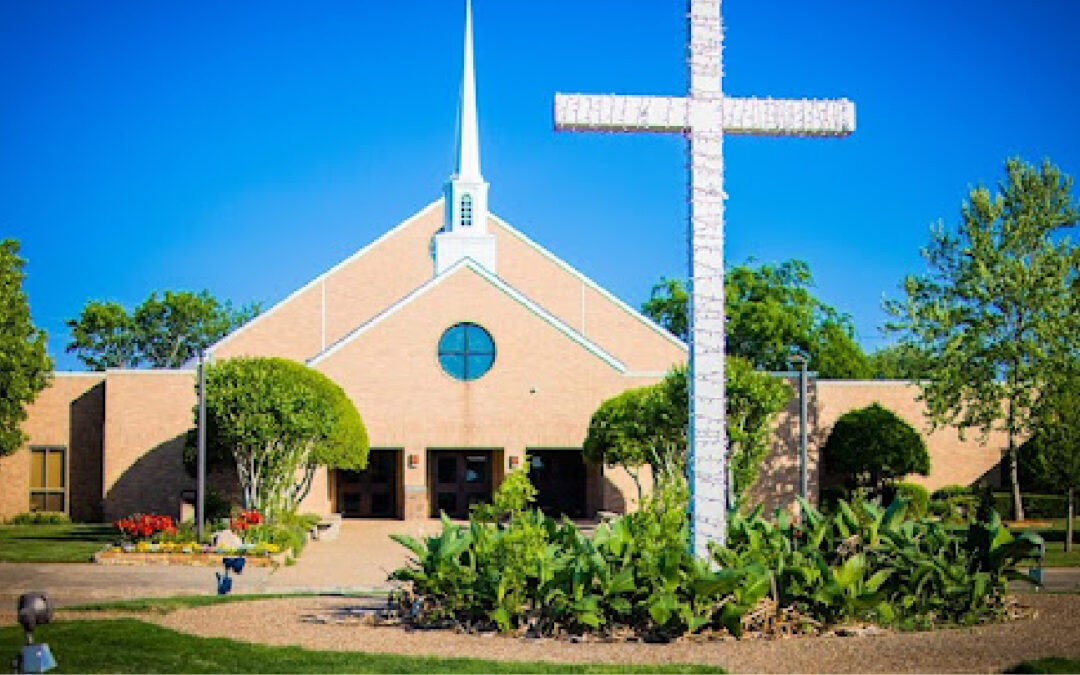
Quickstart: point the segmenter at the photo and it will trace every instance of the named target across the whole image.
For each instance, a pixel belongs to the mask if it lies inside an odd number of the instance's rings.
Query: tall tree
[[[20,424],[27,418],[26,407],[51,380],[52,363],[46,352],[46,333],[35,326],[31,318],[28,300],[23,288],[25,260],[19,256],[20,246],[16,240],[6,239],[0,241],[0,456],[14,453],[26,439]]]
[[[813,296],[810,291],[813,283],[808,264],[799,260],[790,260],[777,265],[765,264],[755,267],[746,264],[735,266],[728,272],[726,284],[726,334],[728,354],[748,359],[757,368],[767,370],[785,370],[789,368],[788,360],[793,351],[809,355],[813,369],[822,377],[857,379],[870,377],[871,371],[867,357],[854,339],[854,327],[850,318]],[[682,339],[687,339],[689,296],[681,280],[663,279],[653,287],[651,298],[641,307],[644,313]]]
[[[207,456],[218,462],[232,460],[236,468],[246,504],[272,516],[292,512],[309,492],[316,466],[356,470],[366,468],[369,448],[367,435],[359,413],[342,389],[323,374],[296,362],[280,358],[251,357],[229,359],[212,365],[206,370]]]
[[[876,379],[917,380],[929,377],[930,373],[923,350],[911,344],[899,343],[883,347],[868,355],[872,377]]]
[[[1047,160],[1038,168],[1015,158],[1006,162],[1006,177],[993,195],[986,187],[974,188],[961,209],[961,220],[954,233],[940,223],[932,229],[930,244],[921,251],[928,268],[927,274],[908,276],[903,283],[906,298],[884,303],[893,320],[886,326],[900,335],[902,344],[923,351],[932,378],[921,382],[922,394],[933,426],[953,425],[961,432],[975,427],[985,436],[994,429],[1005,431],[1016,519],[1023,519],[1024,514],[1017,468],[1017,440],[1031,431],[1032,412],[1048,377],[1065,352],[1077,353],[1075,324],[1077,274],[1080,253],[1060,231],[1077,223],[1078,211],[1072,195],[1072,180]]]
[[[1042,393],[1035,411],[1034,433],[1024,444],[1020,452],[1022,462],[1027,459],[1041,483],[1055,490],[1065,493],[1067,500],[1067,517],[1065,550],[1070,553],[1072,549],[1076,490],[1080,487],[1080,414],[1080,363],[1074,362],[1070,366],[1054,373]]]
[[[687,469],[688,385],[686,367],[675,367],[660,383],[627,391],[603,402],[592,417],[583,449],[586,460],[595,464],[618,464],[626,469],[637,485],[640,501],[642,489],[639,473],[641,467],[647,465],[652,469],[654,489],[667,476],[685,474]],[[759,467],[768,450],[768,442],[773,422],[792,396],[792,389],[782,380],[756,370],[744,359],[728,356],[725,376],[727,387],[727,424],[734,494],[739,495],[756,481]]]
[[[176,368],[195,357],[201,351],[258,314],[259,306],[254,304],[235,309],[230,302],[221,302],[204,290],[198,294],[188,291],[166,291],[160,295],[155,291],[130,313],[121,304],[110,301],[88,301],[78,318],[69,320],[67,324],[71,330],[72,340],[66,351],[74,352],[87,367],[94,370],[122,367]]]

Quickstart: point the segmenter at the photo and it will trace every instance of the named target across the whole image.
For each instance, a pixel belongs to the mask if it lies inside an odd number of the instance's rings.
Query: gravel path
[[[918,633],[899,633],[871,636],[711,642],[683,642],[665,645],[626,643],[575,643],[460,634],[449,631],[410,631],[395,627],[311,623],[301,620],[304,615],[327,615],[356,606],[359,600],[344,598],[298,598],[229,604],[180,611],[166,616],[144,618],[176,630],[207,637],[221,637],[277,645],[296,645],[317,650],[353,650],[456,657],[566,662],[719,664],[731,672],[849,673],[854,672],[999,672],[1019,661],[1050,656],[1080,657],[1080,595],[1024,594],[1021,602],[1038,610],[1036,618],[1006,624]]]

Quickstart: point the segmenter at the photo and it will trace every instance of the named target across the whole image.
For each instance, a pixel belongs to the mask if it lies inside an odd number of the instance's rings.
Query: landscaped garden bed
[[[116,565],[165,565],[188,566],[220,566],[224,556],[245,556],[248,565],[259,567],[281,564],[284,558],[281,554],[275,555],[233,549],[183,550],[133,551],[124,551],[117,546],[94,554],[94,562],[101,564]]]
[[[907,516],[907,502],[899,497],[886,508],[868,500],[840,501],[833,513],[823,513],[801,500],[799,520],[780,510],[772,520],[757,511],[731,514],[726,546],[712,548],[707,561],[689,553],[685,481],[665,485],[640,510],[599,526],[589,537],[568,520],[559,522],[525,506],[531,496],[525,475],[513,473],[496,492],[495,501],[512,505],[478,508],[466,526],[445,520],[442,534],[421,541],[402,536],[393,537],[416,554],[412,564],[393,573],[392,578],[408,583],[395,595],[397,619],[412,626],[481,632],[494,631],[531,637],[668,641],[694,635],[700,638],[836,634],[837,630],[917,630],[1000,622],[1025,616],[1007,592],[1008,580],[1027,578],[1015,568],[1042,544],[1037,534],[1011,534],[995,513],[965,525],[950,525],[933,518]]]
[[[119,541],[95,554],[94,561],[101,564],[122,565],[220,565],[223,556],[244,556],[252,566],[265,566],[281,564],[302,549],[306,539],[303,528],[307,527],[312,518],[300,517],[296,522],[277,525],[269,523],[255,510],[236,511],[214,535],[215,543],[198,542],[192,523],[177,525],[170,516],[154,514],[136,514],[115,522],[114,526],[120,537]]]

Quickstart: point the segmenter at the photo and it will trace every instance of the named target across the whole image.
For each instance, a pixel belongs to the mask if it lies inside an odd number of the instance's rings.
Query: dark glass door
[[[585,517],[586,495],[586,485],[585,468],[582,452],[578,449],[564,450],[528,450],[529,477],[537,491],[536,505],[547,514],[556,517],[564,515],[574,518]]]
[[[360,472],[341,470],[337,474],[338,509],[344,517],[392,518],[399,517],[398,508],[398,472],[399,450],[370,450],[368,468]]]
[[[492,452],[483,451],[432,450],[429,454],[428,468],[431,499],[431,517],[439,517],[441,511],[451,518],[467,518],[470,504],[490,501],[492,492]]]

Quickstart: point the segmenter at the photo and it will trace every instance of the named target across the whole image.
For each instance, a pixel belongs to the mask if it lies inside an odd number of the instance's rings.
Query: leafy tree
[[[88,301],[77,319],[67,320],[73,338],[66,351],[74,352],[85,365],[94,370],[145,365],[154,368],[176,368],[197,356],[199,352],[256,316],[260,308],[256,303],[235,310],[229,302],[220,302],[205,290],[199,293],[187,291],[166,291],[160,295],[155,291],[130,313],[119,303],[112,301]]]
[[[754,369],[748,360],[736,357],[727,357],[725,373],[727,398],[726,403],[727,432],[729,451],[729,470],[731,475],[733,495],[740,495],[757,481],[759,469],[769,450],[769,443],[777,416],[787,405],[794,393],[792,388],[783,380]]]
[[[76,352],[79,359],[90,369],[99,371],[111,368],[134,367],[138,363],[135,326],[132,318],[123,306],[116,302],[90,300],[84,307],[78,320],[68,320],[67,324],[71,330],[72,341],[67,348],[67,352]]]
[[[929,456],[924,441],[914,427],[876,402],[864,408],[848,412],[838,418],[822,450],[822,460],[826,472],[843,475],[848,488],[865,488],[879,495],[885,487],[903,476],[913,473],[927,475],[930,468]]]
[[[651,318],[670,332],[684,341],[689,341],[689,318],[688,314],[689,294],[685,287],[683,282],[677,279],[668,279],[662,277],[659,283],[653,286],[650,299],[642,305],[642,310],[645,315]]]
[[[1080,486],[1080,416],[1076,415],[1080,407],[1080,374],[1074,371],[1054,378],[1043,393],[1035,412],[1036,433],[1023,444],[1018,452],[1021,471],[1026,466],[1043,486],[1067,494],[1068,504],[1066,531],[1066,551],[1072,551],[1072,538],[1075,492]]]
[[[638,489],[640,502],[643,491],[639,469],[646,464],[652,468],[653,488],[669,479],[684,476],[687,470],[688,388],[688,373],[686,367],[676,367],[657,385],[628,390],[602,403],[592,417],[583,448],[586,460],[592,463],[619,464],[630,473]],[[772,423],[791,397],[792,391],[783,381],[764,373],[758,372],[744,359],[729,356],[726,362],[728,440],[734,493],[739,494],[752,485],[757,478],[759,465],[767,452]]]
[[[15,239],[0,240],[0,456],[11,454],[18,450],[26,439],[20,424],[27,418],[26,407],[51,380],[52,362],[46,352],[46,333],[35,326],[31,318],[27,296],[23,289],[25,260],[19,256],[20,246]]]
[[[278,358],[251,357],[231,359],[209,366],[206,373],[207,455],[219,460],[230,457],[235,464],[245,503],[271,515],[291,513],[308,493],[316,467],[358,470],[366,468],[369,446],[366,432],[359,414],[343,390],[320,372],[290,360]]]
[[[1005,431],[1016,519],[1024,518],[1017,468],[1017,439],[1031,431],[1032,416],[1039,394],[1063,353],[1077,354],[1078,333],[1075,316],[1080,253],[1060,231],[1077,223],[1078,210],[1071,194],[1072,180],[1046,160],[1039,169],[1016,158],[1006,162],[1007,178],[999,183],[996,195],[983,186],[973,189],[961,209],[961,219],[956,232],[947,231],[940,222],[932,231],[930,243],[922,252],[929,271],[922,276],[909,275],[904,281],[905,299],[886,302],[885,307],[894,319],[887,327],[901,335],[901,343],[924,353],[931,379],[921,381],[922,395],[933,426],[953,425],[961,432],[976,427],[985,438],[994,428]]]
[[[813,367],[821,377],[862,379],[871,376],[869,362],[854,338],[854,327],[850,318],[815,298],[810,292],[812,278],[807,264],[797,259],[775,265],[765,264],[755,267],[745,264],[730,268],[726,278],[726,337],[728,354],[746,358],[759,370],[788,370],[788,357],[795,351],[809,355]],[[651,298],[641,307],[644,313],[684,340],[688,338],[688,310],[689,296],[681,280],[662,279],[653,289]]]
[[[880,348],[867,356],[873,379],[919,380],[930,377],[931,373],[927,365],[927,360],[922,350],[910,344],[899,343]]]

